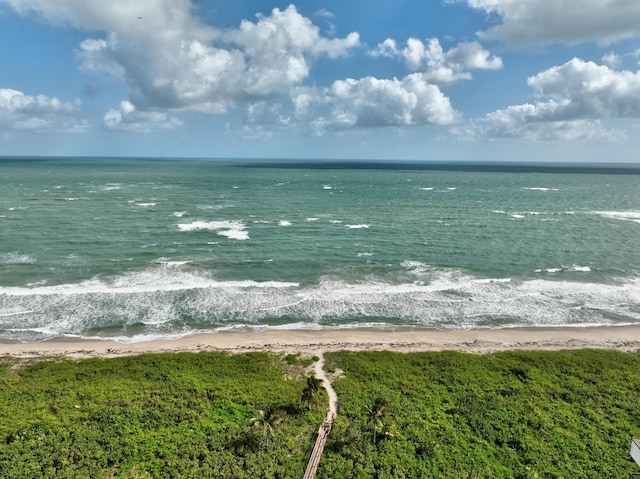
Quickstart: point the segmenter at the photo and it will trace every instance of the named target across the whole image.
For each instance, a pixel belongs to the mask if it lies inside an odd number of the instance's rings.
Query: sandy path
[[[315,353],[320,358],[315,364],[315,374],[316,378],[321,379],[323,386],[327,392],[329,397],[329,411],[337,415],[338,398],[336,393],[330,381],[326,375],[324,369],[324,364],[325,360],[322,350]]]

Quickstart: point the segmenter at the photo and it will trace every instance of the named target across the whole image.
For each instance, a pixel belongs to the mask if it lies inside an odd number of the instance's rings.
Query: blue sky
[[[316,158],[457,161],[640,162],[640,2],[631,0],[407,0],[298,2],[171,0],[0,0],[0,156],[23,155]]]

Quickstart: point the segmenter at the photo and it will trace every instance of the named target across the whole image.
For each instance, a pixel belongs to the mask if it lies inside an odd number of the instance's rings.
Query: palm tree
[[[395,426],[388,416],[390,415],[389,406],[387,401],[377,396],[373,401],[372,405],[367,407],[367,415],[373,429],[373,444],[375,445],[377,441],[377,431],[382,431],[391,432],[391,435],[395,434]]]
[[[309,410],[311,410],[313,404],[318,404],[320,400],[321,396],[322,380],[317,378],[313,375],[307,377],[307,385],[303,391],[302,396],[302,401],[308,404]]]
[[[278,431],[278,427],[283,421],[282,412],[267,407],[266,409],[257,411],[257,416],[250,419],[253,426],[262,428],[262,433],[266,440],[266,447],[268,450],[270,438]]]

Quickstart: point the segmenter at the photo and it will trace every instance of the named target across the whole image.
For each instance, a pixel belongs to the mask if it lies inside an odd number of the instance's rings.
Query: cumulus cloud
[[[556,104],[552,102],[547,103],[526,104],[513,106],[490,113],[485,118],[473,120],[466,125],[456,127],[452,130],[454,134],[463,139],[477,139],[500,140],[518,139],[532,142],[567,141],[600,142],[613,142],[625,140],[626,136],[620,131],[606,129],[599,120],[542,120],[548,112],[556,110]]]
[[[122,101],[117,109],[111,109],[104,115],[103,122],[106,129],[113,130],[135,132],[147,132],[155,130],[171,130],[180,128],[184,125],[180,120],[174,117],[170,117],[166,113],[149,111],[138,111],[134,105],[128,101]]]
[[[347,55],[351,49],[359,45],[359,35],[353,32],[344,38],[328,38],[322,35],[319,28],[299,13],[293,5],[283,10],[276,8],[268,15],[258,15],[255,22],[244,20],[236,29],[220,30],[203,23],[194,15],[194,8],[190,0],[114,0],[107,2],[88,2],[84,0],[0,0],[23,14],[34,12],[50,22],[65,24],[88,30],[105,32],[105,36],[85,39],[79,46],[78,54],[84,70],[109,74],[125,81],[130,86],[130,99],[141,111],[161,108],[198,111],[217,114],[226,112],[238,102],[249,102],[287,96],[291,89],[307,79],[313,62],[319,57],[335,58]]]
[[[368,127],[427,125],[446,125],[458,121],[459,115],[452,107],[450,101],[436,85],[429,83],[422,73],[414,73],[402,79],[379,79],[372,77],[366,77],[359,79],[347,79],[334,82],[330,88],[318,89],[307,89],[298,93],[293,100],[295,108],[295,118],[299,120],[308,116],[310,111],[325,111],[325,114],[315,115],[310,121],[316,134],[321,134],[328,130],[341,130]]]
[[[640,35],[640,2],[632,0],[561,0],[449,0],[453,2],[464,1],[471,7],[499,17],[501,23],[479,34],[481,39],[505,41],[515,46],[523,46],[537,44],[564,43],[575,44],[587,41],[594,41],[603,44]]]
[[[534,90],[535,95],[539,97],[549,97],[564,103],[563,107],[554,115],[575,119],[580,118],[640,118],[640,72],[617,71],[605,66],[575,58],[563,65],[553,67],[528,79],[528,83]]]
[[[434,83],[441,84],[453,83],[457,81],[471,79],[471,74],[466,70],[477,69],[499,69],[503,67],[501,58],[490,54],[479,42],[460,43],[455,47],[445,52],[437,38],[430,39],[425,43],[421,40],[414,38],[409,38],[404,47],[400,48],[394,39],[387,39],[379,44],[377,48],[368,53],[374,57],[381,56],[402,60],[411,71],[423,71],[425,79]]]
[[[0,88],[0,127],[6,130],[31,130],[42,131],[46,130],[79,132],[84,130],[87,126],[86,122],[76,118],[80,105],[80,101],[64,102],[55,97],[51,97],[43,95],[29,95],[17,90]]]
[[[601,123],[601,119],[611,119],[640,118],[640,72],[617,71],[605,66],[575,58],[563,65],[553,67],[528,79],[528,85],[532,87],[535,96],[546,99],[532,104],[516,105],[490,113],[485,118],[471,121],[467,126],[456,128],[455,133],[463,137],[502,138],[524,138],[530,140],[578,140],[611,141],[624,139],[624,135],[620,131],[606,130]]]

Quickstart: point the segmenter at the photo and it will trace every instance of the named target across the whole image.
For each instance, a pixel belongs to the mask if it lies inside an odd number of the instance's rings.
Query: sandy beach
[[[594,348],[633,351],[640,349],[640,326],[622,326],[618,327],[532,328],[518,328],[448,331],[405,327],[392,330],[377,329],[294,330],[255,332],[223,332],[194,335],[172,340],[157,340],[128,343],[110,341],[67,338],[57,338],[35,343],[0,341],[0,355],[26,359],[64,356],[74,358],[106,357],[166,352],[226,351],[236,353],[254,351],[266,351],[311,353],[341,350],[390,350],[403,352],[453,350],[477,353],[486,353],[510,350],[552,350]]]

